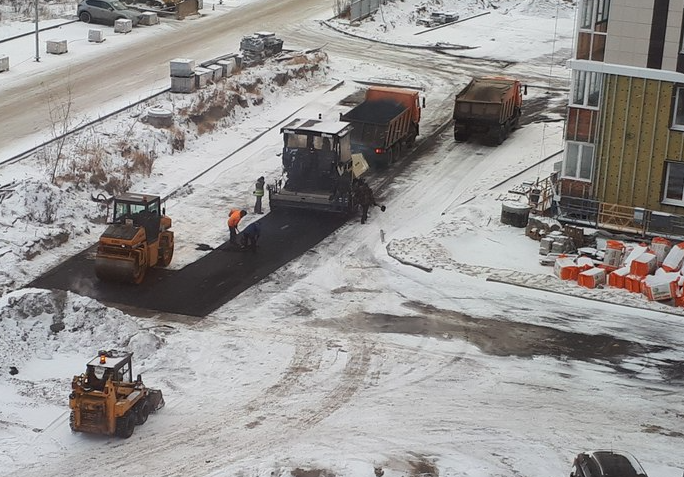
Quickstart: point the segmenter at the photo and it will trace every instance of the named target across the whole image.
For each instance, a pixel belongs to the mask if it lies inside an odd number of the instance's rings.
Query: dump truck
[[[368,170],[368,165],[361,155],[352,155],[351,141],[352,125],[347,122],[316,119],[295,119],[281,128],[284,144],[282,154],[283,176],[274,183],[268,185],[270,209],[275,210],[284,207],[313,209],[331,212],[350,214],[356,209],[352,192],[353,181]]]
[[[95,275],[101,280],[108,280],[138,284],[142,283],[148,268],[156,266],[165,267],[169,265],[173,257],[174,245],[174,233],[170,230],[172,223],[171,218],[167,217],[161,205],[160,196],[134,193],[127,193],[113,199],[113,217],[107,228],[100,237],[95,258]]]
[[[483,77],[472,79],[468,85],[456,95],[453,117],[454,121],[454,139],[460,142],[467,141],[471,135],[479,135],[484,137],[486,141],[493,145],[499,145],[506,139],[511,131],[519,126],[519,121],[521,113],[523,88],[520,81],[512,78],[500,77]]]
[[[161,390],[149,388],[144,385],[140,374],[133,382],[132,365],[132,353],[118,350],[103,350],[87,364],[85,373],[72,377],[72,390],[69,396],[70,418],[70,428],[75,432],[101,434],[129,438],[133,433],[136,425],[142,425],[147,421],[149,414],[157,411],[163,407],[165,403]]]
[[[349,111],[340,115],[340,120],[348,122],[353,125],[351,140],[352,144],[352,153],[361,153],[369,164],[377,166],[387,166],[392,164],[400,155],[403,150],[411,147],[419,133],[419,125],[421,114],[420,100],[418,91],[403,88],[372,86],[366,90],[364,101]]]

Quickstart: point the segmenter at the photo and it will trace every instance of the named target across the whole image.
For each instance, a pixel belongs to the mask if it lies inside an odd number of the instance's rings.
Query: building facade
[[[574,57],[568,62],[573,74],[565,132],[566,145],[558,187],[560,218],[573,222],[584,222],[603,228],[653,235],[657,234],[684,235],[684,0],[579,0]]]

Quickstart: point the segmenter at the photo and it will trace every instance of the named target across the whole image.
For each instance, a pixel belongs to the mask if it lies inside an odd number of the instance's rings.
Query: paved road
[[[346,219],[340,215],[311,213],[311,211],[283,210],[265,215],[260,221],[262,225],[262,236],[259,249],[256,253],[233,250],[225,243],[195,262],[177,271],[158,269],[151,270],[141,286],[102,282],[97,279],[94,272],[95,245],[62,263],[31,283],[31,287],[64,289],[88,296],[102,302],[192,316],[203,317],[258,282],[285,264],[309,250],[343,224]]]
[[[15,142],[23,141],[41,131],[50,131],[51,123],[45,107],[46,89],[50,89],[50,96],[57,98],[71,98],[71,118],[81,117],[95,108],[98,114],[104,114],[116,108],[107,106],[131,91],[149,91],[155,84],[161,88],[168,87],[168,60],[178,57],[189,57],[202,61],[238,50],[240,38],[244,35],[263,30],[279,31],[282,25],[297,22],[304,18],[331,11],[331,3],[314,0],[258,0],[237,8],[232,12],[196,21],[178,22],[177,29],[170,31],[161,31],[152,42],[145,43],[139,42],[132,48],[125,51],[105,51],[96,62],[84,56],[83,60],[71,60],[61,68],[47,67],[40,73],[29,75],[18,84],[0,88],[0,142],[5,150],[10,150]],[[0,160],[7,158],[0,150]],[[11,50],[11,41],[5,46]]]

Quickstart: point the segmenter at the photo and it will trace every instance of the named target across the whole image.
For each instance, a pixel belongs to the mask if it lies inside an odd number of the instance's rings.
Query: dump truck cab
[[[73,377],[72,382],[72,391],[69,397],[69,405],[71,409],[70,422],[71,431],[110,435],[126,438],[131,436],[136,425],[145,424],[150,413],[160,409],[165,405],[161,391],[144,386],[140,375],[133,381],[132,364],[133,353],[115,350],[98,351],[97,356],[87,363],[85,373]]]
[[[327,121],[312,119],[296,119],[281,129],[283,136],[283,149],[282,156],[283,178],[268,187],[270,206],[272,210],[283,207],[315,209],[334,212],[349,212],[353,209],[352,180],[368,169],[362,158],[353,158],[351,148],[351,124],[340,121]]]

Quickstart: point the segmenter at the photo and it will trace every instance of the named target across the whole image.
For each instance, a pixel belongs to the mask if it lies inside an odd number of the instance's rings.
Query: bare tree
[[[51,164],[50,180],[54,185],[56,182],[57,171],[62,159],[62,151],[72,122],[71,111],[73,103],[72,88],[72,84],[68,73],[65,84],[64,95],[61,99],[55,92],[55,90],[46,89],[48,111],[50,120],[52,136],[55,140],[56,151],[54,157],[48,159]]]

